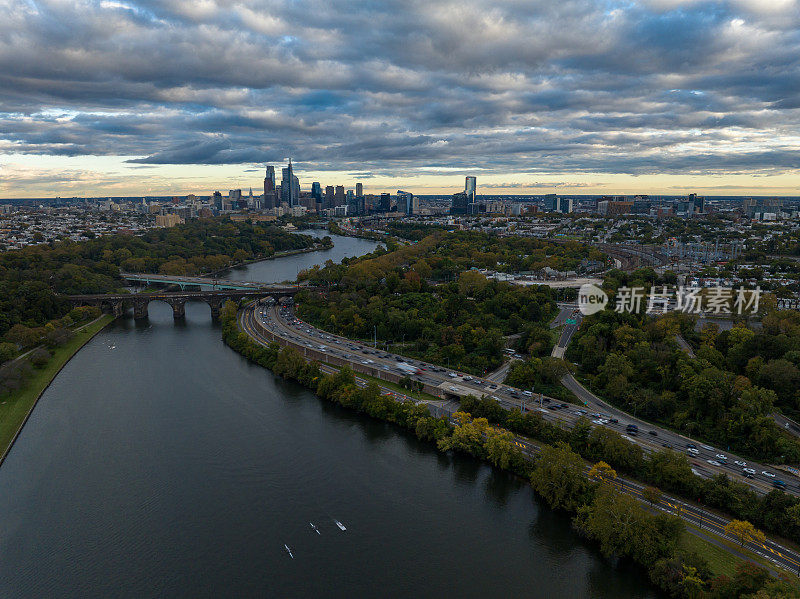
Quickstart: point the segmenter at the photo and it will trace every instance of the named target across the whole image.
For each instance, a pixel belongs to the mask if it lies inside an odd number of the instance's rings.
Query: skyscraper
[[[292,207],[298,204],[299,196],[299,180],[294,176],[291,159],[289,159],[288,166],[282,169],[281,198],[281,202],[289,207]]]
[[[450,213],[454,215],[460,215],[467,214],[469,201],[468,202],[468,197],[466,192],[457,192],[459,193],[453,194],[451,204]]]
[[[325,208],[331,208],[335,207],[335,191],[334,186],[328,185],[325,189],[325,199],[324,204]]]
[[[321,184],[318,182],[313,182],[311,189],[311,194],[314,199],[317,203],[322,201],[322,193]]]
[[[359,183],[356,184],[355,195],[358,197],[363,196],[363,184],[359,182]]]
[[[418,212],[418,200],[415,198],[413,193],[400,190],[397,191],[398,213],[401,209],[406,215],[412,215]]]
[[[469,203],[474,203],[477,189],[476,180],[476,176],[466,176],[465,185],[465,192],[467,195]]]
[[[271,209],[276,207],[278,199],[276,190],[275,171],[273,166],[266,166],[266,175],[264,181],[264,190],[263,207],[266,209]]]
[[[382,193],[380,196],[379,206],[377,211],[387,213],[391,211],[391,195],[388,193]]]
[[[334,206],[341,206],[346,204],[344,187],[340,185],[335,186],[334,202]]]

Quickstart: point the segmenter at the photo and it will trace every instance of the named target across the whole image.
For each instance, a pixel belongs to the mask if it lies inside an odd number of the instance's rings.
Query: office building
[[[548,194],[544,196],[544,203],[543,207],[544,211],[549,212],[554,212],[558,210],[558,196],[555,194]]]
[[[281,196],[281,202],[291,208],[299,203],[300,188],[298,179],[294,174],[291,160],[290,158],[287,167],[282,169]]]
[[[221,192],[215,190],[212,197],[212,203],[215,209],[219,211],[223,210],[223,198]]]
[[[334,186],[329,186],[325,187],[324,202],[324,207],[328,209],[335,207],[335,191]]]
[[[322,203],[322,190],[320,182],[313,182],[311,188],[311,195],[317,203]]]
[[[634,203],[633,201],[621,200],[617,200],[607,198],[599,200],[597,210],[600,215],[611,217],[615,217],[624,214],[630,213],[633,207]]]
[[[344,187],[340,185],[335,186],[334,201],[334,206],[341,206],[346,205],[346,199]]]
[[[565,214],[572,213],[574,209],[574,202],[573,198],[559,198],[558,203],[558,212]]]
[[[465,181],[465,192],[467,196],[469,203],[474,203],[476,200],[476,193],[477,189],[475,176],[466,176]]]
[[[397,192],[397,200],[398,212],[402,210],[405,215],[411,215],[418,214],[419,210],[418,198],[415,197],[413,193],[399,190]]]
[[[183,219],[179,215],[175,214],[166,214],[164,215],[157,215],[155,218],[157,227],[172,227],[183,222]]]
[[[694,212],[704,214],[706,213],[706,206],[705,197],[701,197],[694,193],[688,195],[688,201],[692,203],[694,207]]]
[[[363,184],[359,182],[359,183],[356,184],[355,195],[358,196],[363,196]]]
[[[463,215],[467,214],[469,201],[466,192],[460,192],[452,195],[450,214],[455,215]]]

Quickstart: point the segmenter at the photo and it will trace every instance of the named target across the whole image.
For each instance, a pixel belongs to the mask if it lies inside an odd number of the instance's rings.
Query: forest
[[[154,228],[138,236],[122,234],[103,236],[85,241],[58,241],[0,253],[0,340],[16,344],[20,350],[28,345],[6,337],[14,325],[35,329],[67,315],[73,306],[60,295],[109,292],[123,288],[124,283],[118,276],[120,271],[137,272],[160,272],[165,274],[192,275],[212,272],[246,260],[268,257],[279,251],[311,247],[316,241],[312,237],[286,232],[276,227],[231,222],[227,219],[198,219],[170,228]]]
[[[514,252],[523,250],[537,256],[536,265],[578,264],[583,251],[581,244],[550,244],[537,240],[506,238],[471,232],[436,232],[413,244],[399,247],[393,251],[378,251],[358,259],[345,260],[341,265],[329,264],[302,272],[299,278],[323,287],[323,291],[305,291],[296,297],[300,316],[317,326],[350,338],[375,339],[382,345],[389,344],[399,353],[475,374],[483,374],[501,365],[506,336],[522,334],[544,353],[549,353],[552,341],[547,325],[556,311],[556,304],[550,289],[545,286],[520,286],[489,279],[475,269],[504,267]]]
[[[567,358],[579,366],[579,373],[601,397],[638,416],[664,425],[685,434],[751,457],[778,463],[800,463],[800,444],[777,426],[771,416],[776,410],[795,417],[800,413],[800,315],[796,311],[770,312],[763,316],[758,331],[741,324],[720,332],[716,324],[710,323],[697,330],[695,317],[673,312],[659,317],[605,310],[584,320],[567,353]],[[651,271],[639,271],[630,275],[614,272],[605,281],[610,292],[622,285],[662,285],[664,280]],[[695,349],[693,358],[678,346],[677,335],[683,336]]]

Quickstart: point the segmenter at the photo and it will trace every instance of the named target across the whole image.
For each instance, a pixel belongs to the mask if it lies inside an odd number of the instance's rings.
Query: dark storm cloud
[[[136,164],[250,164],[281,160],[290,155],[311,168],[354,171],[358,177],[480,166],[483,172],[711,173],[716,172],[783,173],[797,168],[800,107],[800,35],[796,18],[798,3],[792,0],[644,1],[559,0],[443,2],[395,0],[353,3],[318,0],[284,1],[182,0],[41,0],[7,4],[0,12],[0,151],[50,155],[123,155]]]

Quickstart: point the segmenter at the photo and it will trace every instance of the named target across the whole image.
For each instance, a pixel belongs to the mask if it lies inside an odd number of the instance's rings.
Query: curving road
[[[389,353],[318,329],[296,318],[290,306],[262,306],[254,314],[262,328],[302,350],[319,352],[354,365],[380,379],[383,372],[398,377],[407,373],[398,365],[402,362],[420,371],[411,377],[424,384],[445,402],[469,395],[491,397],[506,409],[518,408],[523,411],[539,411],[546,420],[572,427],[581,417],[587,417],[597,426],[606,426],[623,434],[624,438],[638,445],[648,453],[666,448],[689,453],[693,472],[704,479],[722,473],[749,486],[762,495],[772,490],[775,478],[762,473],[776,474],[773,469],[765,465],[748,462],[737,456],[645,422],[605,402],[580,385],[571,375],[567,375],[565,383],[585,405],[579,407],[483,378],[466,375],[439,366]],[[559,342],[564,348],[581,321],[577,319],[576,325],[567,325]],[[787,483],[787,492],[797,494],[800,489],[796,481],[787,480],[791,476],[781,473],[779,478]],[[639,426],[638,434],[626,434],[626,428],[630,423]],[[751,478],[744,476],[739,461],[754,471]],[[689,444],[695,447],[690,451]]]

